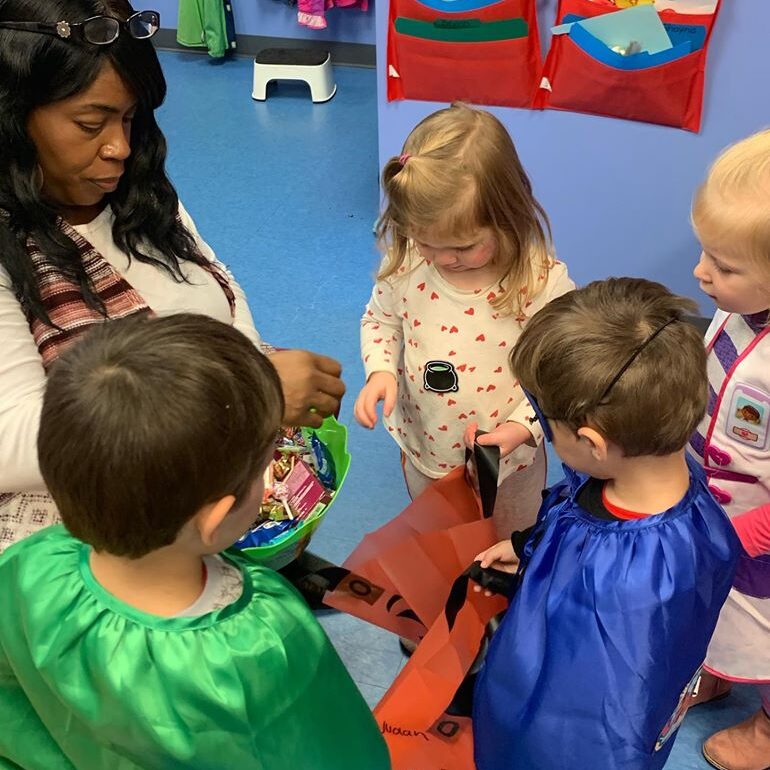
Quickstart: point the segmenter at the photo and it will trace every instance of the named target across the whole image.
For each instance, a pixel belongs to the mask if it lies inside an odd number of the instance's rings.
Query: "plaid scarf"
[[[72,240],[79,249],[85,271],[105,308],[106,316],[86,304],[79,286],[67,277],[43,255],[31,238],[27,240],[27,250],[36,274],[41,300],[53,325],[48,325],[32,315],[30,308],[22,304],[46,371],[63,351],[92,326],[107,320],[125,317],[135,313],[152,311],[143,299],[97,250],[70,225],[59,218],[58,225],[60,231]],[[0,553],[9,545],[43,528],[60,520],[55,504],[48,493],[0,493]],[[235,312],[235,297],[225,273],[216,263],[202,265],[215,279],[222,289],[229,304],[232,317]],[[0,207],[0,218],[8,219],[8,213]]]
[[[74,242],[80,253],[83,266],[96,294],[103,304],[106,315],[86,304],[79,286],[71,280],[42,253],[30,237],[27,241],[27,250],[36,274],[41,301],[52,323],[48,325],[32,314],[29,308],[22,303],[46,371],[63,351],[92,326],[107,320],[122,318],[139,312],[152,312],[141,296],[86,239],[64,220],[59,219],[57,224],[60,231]],[[202,267],[213,276],[222,289],[230,305],[231,315],[235,313],[235,298],[225,273],[219,266],[207,262]]]

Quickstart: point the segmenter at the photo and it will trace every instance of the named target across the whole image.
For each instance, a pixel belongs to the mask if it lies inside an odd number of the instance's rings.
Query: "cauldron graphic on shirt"
[[[458,376],[454,367],[451,363],[445,361],[433,360],[426,363],[424,369],[424,390],[442,393],[458,391]]]

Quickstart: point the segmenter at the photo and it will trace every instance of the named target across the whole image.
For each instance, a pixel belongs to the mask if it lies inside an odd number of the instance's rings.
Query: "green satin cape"
[[[210,770],[387,770],[391,763],[374,718],[325,634],[300,596],[279,574],[234,555],[226,556],[244,572],[244,590],[240,599],[227,607],[196,618],[164,618],[140,612],[118,601],[95,581],[89,566],[89,548],[56,525],[9,548],[0,559],[0,767],[33,770]]]

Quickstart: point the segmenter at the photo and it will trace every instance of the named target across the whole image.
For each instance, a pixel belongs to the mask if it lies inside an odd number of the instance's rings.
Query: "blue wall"
[[[369,1],[369,8],[365,13],[356,8],[332,8],[326,15],[328,26],[326,30],[314,31],[298,24],[296,18],[296,8],[274,0],[232,0],[237,34],[274,37],[312,39],[320,41],[330,41],[371,44],[375,43],[375,12],[373,0]],[[161,23],[163,28],[177,28],[178,0],[153,0],[152,7],[161,13]]]
[[[694,190],[717,152],[733,141],[770,124],[770,56],[767,51],[767,32],[770,27],[770,0],[725,0],[713,34],[708,62],[706,100],[701,133],[697,135],[677,129],[563,112],[493,109],[511,133],[540,200],[552,220],[557,251],[579,283],[612,275],[639,275],[664,282],[674,290],[703,300],[691,273],[699,252],[688,223],[689,205]],[[408,101],[387,103],[385,93],[385,49],[387,30],[387,3],[382,1],[377,10],[379,141],[381,162],[399,151],[407,133],[421,118],[443,105]],[[556,0],[540,0],[538,4],[541,32],[545,38],[556,15]],[[707,300],[701,303],[704,311],[713,311]]]

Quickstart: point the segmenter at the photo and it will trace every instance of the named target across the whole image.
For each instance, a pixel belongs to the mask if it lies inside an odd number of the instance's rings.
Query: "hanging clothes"
[[[346,8],[349,7],[358,7],[362,11],[368,10],[368,0],[297,0],[298,12],[298,23],[311,29],[320,30],[325,29],[327,26],[325,15],[326,10],[336,7]]]
[[[189,47],[205,47],[212,58],[220,58],[236,48],[236,37],[231,0],[180,0],[179,5],[177,35],[177,42],[181,45]]]

